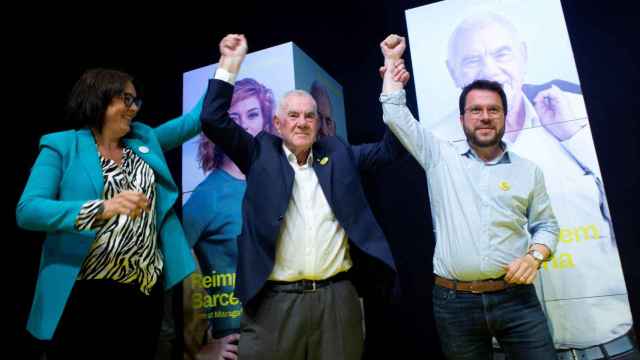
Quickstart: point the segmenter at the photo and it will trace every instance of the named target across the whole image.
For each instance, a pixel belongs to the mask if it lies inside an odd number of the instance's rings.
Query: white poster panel
[[[507,95],[508,110],[504,140],[511,150],[536,163],[543,171],[554,211],[561,227],[558,248],[552,260],[543,265],[536,288],[549,319],[556,348],[583,348],[607,342],[626,333],[631,328],[632,322],[628,298],[589,122],[561,6],[560,0],[449,0],[409,10],[406,13],[420,121],[437,135],[452,141],[466,141],[459,120],[458,98],[462,87],[477,79],[500,81]]]

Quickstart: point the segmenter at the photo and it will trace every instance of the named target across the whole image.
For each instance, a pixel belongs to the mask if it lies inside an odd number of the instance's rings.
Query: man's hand
[[[390,34],[385,40],[380,43],[380,47],[383,55],[385,59],[385,65],[387,59],[392,60],[397,60],[401,58],[406,48],[405,38],[394,34]]]
[[[532,256],[527,254],[513,261],[509,264],[507,268],[507,272],[504,278],[506,282],[514,284],[531,284],[535,279],[537,275],[538,271],[538,261],[533,258]]]
[[[240,334],[231,334],[219,339],[213,338],[206,344],[203,347],[196,355],[196,360],[238,360],[238,346],[231,343],[239,341],[240,337]]]
[[[577,119],[571,108],[568,100],[565,94],[557,86],[553,85],[549,89],[539,92],[534,99],[534,107],[540,119],[541,125],[551,134],[561,142],[570,138],[582,128],[586,125],[586,119]]]
[[[219,67],[229,72],[236,74],[239,72],[240,66],[246,55],[248,49],[247,42],[243,34],[229,34],[222,39],[219,45],[220,56]]]
[[[104,210],[97,218],[99,220],[107,220],[118,214],[124,214],[136,219],[143,211],[149,211],[149,202],[145,195],[140,192],[126,191],[117,194],[112,198],[103,202]]]
[[[409,74],[404,67],[404,63],[401,58],[406,48],[406,43],[404,38],[395,34],[391,34],[383,41],[380,44],[381,51],[384,57],[384,64],[383,68],[388,71],[381,71],[383,78],[382,94],[388,94],[400,90],[403,88],[409,79]]]
[[[396,61],[395,66],[392,66],[392,76],[394,81],[401,82],[403,87],[407,84],[410,79],[410,73],[406,69],[404,65],[404,59],[400,59]],[[382,79],[384,79],[385,74],[387,70],[387,66],[381,66],[379,69],[379,73]]]

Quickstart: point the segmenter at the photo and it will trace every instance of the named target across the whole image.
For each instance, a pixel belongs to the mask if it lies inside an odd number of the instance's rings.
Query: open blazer
[[[258,294],[272,272],[275,260],[276,242],[291,196],[294,179],[294,171],[283,152],[283,139],[262,131],[254,138],[228,116],[234,86],[220,80],[210,80],[201,116],[203,133],[228,155],[246,176],[247,186],[243,202],[243,227],[238,239],[238,255],[236,295],[246,306]],[[381,279],[395,278],[395,266],[387,241],[368,204],[361,183],[360,175],[372,175],[380,168],[390,164],[406,152],[394,135],[387,129],[382,142],[352,146],[335,136],[324,137],[317,140],[312,148],[314,158],[313,167],[324,195],[335,216],[349,237],[350,253],[354,263],[353,275],[356,287],[361,291],[369,291],[370,286],[388,282]]]
[[[75,229],[75,222],[81,208],[87,201],[101,198],[104,186],[102,169],[96,144],[90,130],[86,128],[43,135],[40,141],[40,152],[33,167],[24,191],[17,206],[17,221],[19,226],[29,230],[42,231],[47,233],[43,246],[37,283],[27,328],[37,339],[51,339],[62,314],[80,268],[96,236],[95,230],[79,231]],[[170,288],[194,271],[195,265],[181,225],[173,208],[178,196],[178,189],[172,178],[163,153],[180,145],[200,132],[200,114],[202,107],[202,99],[189,113],[153,128],[136,121],[131,123],[131,130],[123,139],[123,143],[152,168],[156,177],[156,209],[157,231],[161,250],[164,256],[163,283],[165,288]]]

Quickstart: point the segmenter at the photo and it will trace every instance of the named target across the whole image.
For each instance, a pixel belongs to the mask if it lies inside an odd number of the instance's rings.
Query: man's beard
[[[478,147],[491,147],[499,144],[503,136],[505,131],[505,126],[498,130],[494,126],[492,129],[497,132],[492,138],[486,139],[480,139],[473,130],[470,129],[463,125],[463,129],[468,142]]]

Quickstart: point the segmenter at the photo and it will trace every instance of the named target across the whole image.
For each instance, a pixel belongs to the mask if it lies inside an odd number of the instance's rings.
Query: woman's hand
[[[142,192],[126,191],[117,194],[112,198],[103,202],[104,208],[102,213],[96,217],[99,220],[107,220],[118,214],[128,215],[133,218],[139,217],[142,211],[149,211],[149,201]]]

